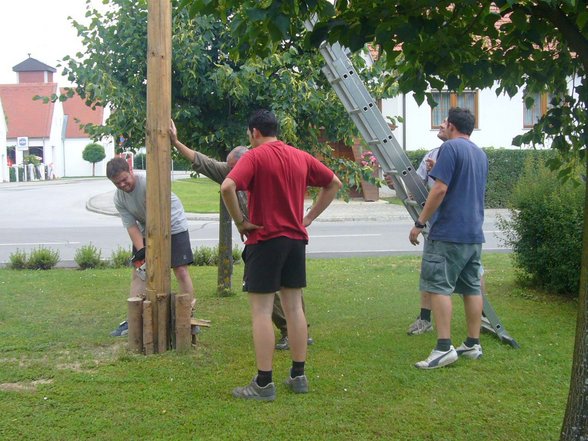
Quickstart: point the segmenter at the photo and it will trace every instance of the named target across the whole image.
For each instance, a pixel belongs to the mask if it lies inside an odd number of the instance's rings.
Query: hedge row
[[[173,159],[173,170],[178,171],[187,171],[191,170],[191,165],[188,160],[182,157],[178,157]],[[133,164],[134,169],[141,170],[146,170],[146,153],[139,153],[134,155]]]
[[[545,160],[553,156],[554,152],[551,150],[515,149],[498,149],[490,147],[488,148],[483,148],[488,158],[489,168],[488,180],[486,190],[486,208],[506,208],[514,187],[518,181],[525,164],[529,158]],[[416,151],[407,151],[407,155],[416,168],[418,167],[427,150],[418,150]]]

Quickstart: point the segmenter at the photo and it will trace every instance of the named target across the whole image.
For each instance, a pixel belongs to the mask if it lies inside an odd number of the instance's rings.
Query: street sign
[[[28,137],[17,137],[17,146],[16,146],[18,151],[27,151],[29,148],[29,142]]]

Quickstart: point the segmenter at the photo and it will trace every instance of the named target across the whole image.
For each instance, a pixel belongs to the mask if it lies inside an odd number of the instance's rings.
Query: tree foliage
[[[217,159],[223,159],[234,146],[247,143],[246,122],[252,110],[262,107],[271,108],[279,118],[282,139],[321,158],[342,177],[347,186],[354,186],[371,172],[347,160],[333,157],[332,150],[326,142],[346,141],[349,145],[355,130],[336,96],[320,70],[323,63],[319,55],[298,42],[280,44],[264,57],[254,56],[236,61],[230,58],[230,51],[237,43],[235,36],[222,20],[209,15],[190,16],[185,9],[175,8],[173,13],[172,114],[183,142]],[[135,150],[144,144],[146,113],[146,55],[147,9],[145,0],[107,0],[109,7],[105,13],[88,7],[89,25],[72,21],[86,49],[84,53],[64,57],[62,67],[69,80],[77,84],[75,91],[91,106],[109,106],[112,111],[105,126],[85,126],[95,139],[109,134],[121,141],[118,150]],[[377,69],[362,69],[364,77],[367,81],[383,72]],[[356,62],[364,63],[362,57],[357,57]],[[53,99],[67,99],[67,94]]]
[[[90,143],[83,149],[82,156],[85,161],[92,163],[93,171],[93,177],[95,174],[95,164],[101,161],[106,158],[105,150],[103,146],[97,143]]]
[[[514,1],[510,0],[488,1],[443,1],[417,0],[409,2],[357,1],[339,0],[336,9],[328,0],[265,0],[182,0],[183,4],[193,13],[215,13],[222,17],[233,17],[228,23],[240,40],[232,52],[235,56],[270,53],[281,42],[303,40],[307,46],[319,44],[322,40],[337,41],[355,51],[370,43],[386,55],[385,62],[400,92],[414,92],[415,99],[421,104],[425,99],[435,105],[431,92],[446,87],[451,90],[494,87],[497,94],[504,93],[513,96],[520,90],[524,91],[527,105],[532,105],[532,93],[549,91],[554,97],[549,111],[530,132],[516,139],[517,143],[543,143],[548,136],[553,146],[565,153],[574,152],[577,160],[585,157],[588,91],[585,78],[588,67],[588,13],[586,1]],[[303,32],[303,21],[315,16],[319,19],[311,33]]]

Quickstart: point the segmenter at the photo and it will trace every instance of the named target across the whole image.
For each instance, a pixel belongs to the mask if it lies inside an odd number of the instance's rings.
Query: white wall
[[[9,170],[7,164],[7,128],[5,120],[5,116],[2,105],[2,103],[0,100],[0,182],[9,182]]]
[[[87,144],[94,142],[88,138],[73,138],[65,140],[65,176],[71,177],[78,176],[92,176],[92,163],[85,161],[82,156],[82,153]],[[106,156],[104,160],[95,164],[95,176],[106,176],[106,164],[110,159],[114,157],[114,144],[111,138],[98,143],[104,146]]]
[[[494,91],[490,89],[479,90],[478,99],[478,128],[472,133],[472,139],[479,147],[514,148],[520,148],[512,145],[512,140],[515,136],[525,133],[528,129],[523,128],[523,102],[521,93],[512,98],[502,95],[497,97]],[[393,133],[402,147],[404,138],[406,143],[406,150],[424,149],[429,150],[441,144],[437,137],[438,129],[431,129],[431,109],[426,100],[422,105],[418,106],[412,95],[406,95],[405,100],[406,105],[404,124],[400,123]],[[403,116],[403,96],[382,100],[382,112],[385,116]]]
[[[44,164],[48,165],[52,165],[52,169],[55,177],[60,177],[64,176],[63,162],[62,131],[64,120],[64,116],[63,105],[60,101],[56,101],[54,105],[53,117],[51,123],[50,139],[44,139],[43,150]]]

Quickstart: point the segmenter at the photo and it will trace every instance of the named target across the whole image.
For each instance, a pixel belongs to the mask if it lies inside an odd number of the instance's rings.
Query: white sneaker
[[[471,347],[466,346],[463,342],[456,350],[458,356],[467,358],[472,359],[477,359],[483,356],[482,348],[480,344],[475,344]]]
[[[453,345],[452,345],[448,351],[441,351],[433,349],[429,356],[426,360],[420,361],[415,364],[415,367],[421,369],[433,369],[445,366],[455,362],[458,358],[458,355]]]

